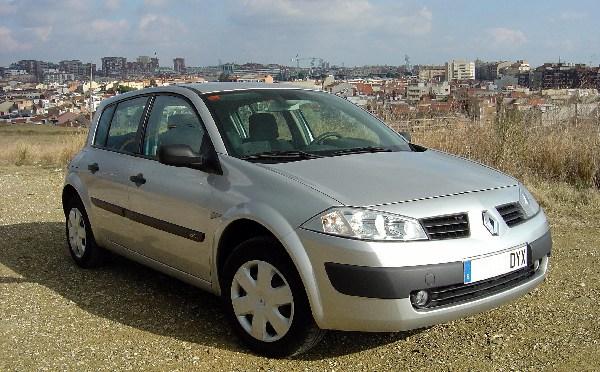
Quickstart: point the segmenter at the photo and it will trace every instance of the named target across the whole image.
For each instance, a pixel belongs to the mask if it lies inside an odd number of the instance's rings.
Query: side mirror
[[[201,170],[208,173],[222,174],[222,170],[216,154],[212,149],[206,154],[198,154],[193,151],[190,146],[183,144],[174,144],[170,145],[163,145],[159,147],[158,154],[158,159],[160,163],[167,165],[179,167],[186,167]]]
[[[409,132],[403,131],[398,133],[405,138],[407,142],[411,143],[411,134]]]

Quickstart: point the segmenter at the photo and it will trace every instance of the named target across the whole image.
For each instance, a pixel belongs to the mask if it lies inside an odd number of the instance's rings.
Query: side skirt
[[[190,274],[167,265],[148,257],[131,250],[123,246],[113,242],[109,242],[109,245],[105,247],[107,249],[115,253],[137,262],[143,265],[178,279],[191,285],[211,293],[215,293],[210,282],[197,277]]]

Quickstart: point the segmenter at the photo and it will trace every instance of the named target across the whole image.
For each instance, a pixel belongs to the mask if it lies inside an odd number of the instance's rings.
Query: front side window
[[[362,151],[411,151],[407,142],[399,135],[368,113],[348,101],[327,93],[292,89],[265,89],[211,94],[204,98],[212,113],[230,155],[242,158],[252,158],[260,154],[301,152],[321,156],[333,156]]]
[[[106,148],[127,153],[135,153],[137,149],[136,140],[137,131],[149,97],[140,97],[118,103],[111,122],[106,142]]]
[[[177,96],[159,96],[155,99],[147,126],[143,146],[143,155],[150,157],[156,158],[159,148],[164,145],[181,144],[188,145],[195,153],[200,153],[202,143],[205,133],[203,126],[195,111],[187,101]]]

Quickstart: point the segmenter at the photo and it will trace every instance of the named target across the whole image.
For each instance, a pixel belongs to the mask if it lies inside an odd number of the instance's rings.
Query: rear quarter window
[[[116,105],[112,105],[106,107],[103,111],[100,118],[97,126],[96,133],[94,140],[94,144],[101,147],[105,146],[109,127],[114,111]]]

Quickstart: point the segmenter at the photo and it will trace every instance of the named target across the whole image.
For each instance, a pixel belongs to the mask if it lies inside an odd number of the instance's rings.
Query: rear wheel
[[[104,262],[106,254],[105,250],[97,245],[93,236],[90,223],[86,212],[82,202],[78,197],[73,197],[68,201],[65,209],[66,213],[66,233],[67,241],[72,258],[79,267],[90,268],[99,266]]]
[[[258,353],[270,356],[288,356],[298,354],[308,350],[319,342],[325,332],[317,327],[312,317],[307,297],[299,276],[290,258],[285,254],[277,241],[268,237],[256,237],[241,243],[232,253],[226,261],[223,272],[222,291],[227,313],[236,332],[241,339],[249,348]]]

